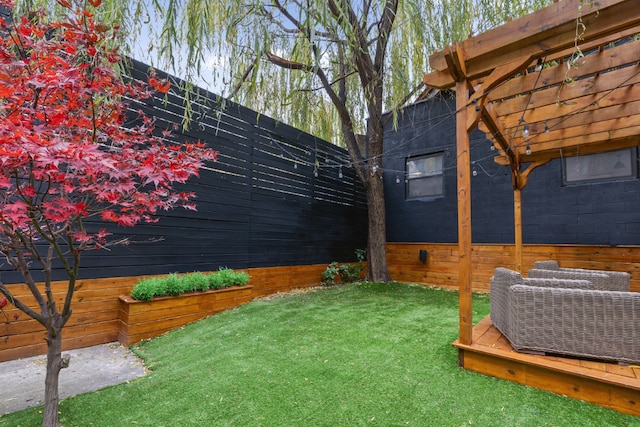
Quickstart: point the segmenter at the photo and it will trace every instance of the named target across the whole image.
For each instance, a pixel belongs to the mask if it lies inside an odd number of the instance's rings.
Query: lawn
[[[540,426],[640,426],[640,418],[622,414],[590,404],[463,370],[457,366],[457,350],[450,345],[458,335],[457,292],[397,283],[391,284],[362,283],[324,289],[319,291],[253,302],[193,324],[137,346],[134,350],[144,358],[152,372],[142,379],[64,400],[60,406],[62,426],[279,426]],[[35,426],[41,422],[39,407],[0,418],[0,426]],[[488,295],[474,295],[474,321],[482,319],[489,311]]]

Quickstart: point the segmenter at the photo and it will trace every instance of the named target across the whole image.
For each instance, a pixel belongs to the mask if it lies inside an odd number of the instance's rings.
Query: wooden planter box
[[[211,315],[240,305],[250,301],[254,298],[252,286],[235,287],[185,294],[178,296],[159,297],[149,301],[138,301],[128,295],[119,297],[119,317],[120,325],[117,339],[124,345],[132,345],[144,339],[155,337],[169,331],[204,318]]]

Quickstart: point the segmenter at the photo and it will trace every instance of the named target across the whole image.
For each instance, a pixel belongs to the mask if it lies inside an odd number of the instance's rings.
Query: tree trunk
[[[45,381],[45,396],[43,418],[43,427],[59,427],[58,411],[59,407],[59,374],[61,369],[67,367],[69,362],[68,357],[63,358],[61,354],[62,350],[62,339],[61,328],[51,327],[48,328],[47,344],[48,342],[47,361],[47,365]]]
[[[375,282],[390,282],[391,278],[388,270],[386,254],[386,216],[385,209],[384,190],[381,172],[377,171],[370,176],[368,175],[365,183],[368,206],[368,248],[367,253],[368,267],[367,280]]]

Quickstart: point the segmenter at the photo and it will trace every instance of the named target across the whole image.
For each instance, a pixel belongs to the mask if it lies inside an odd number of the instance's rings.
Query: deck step
[[[489,315],[474,327],[472,344],[468,345],[457,341],[452,344],[459,349],[460,366],[466,369],[537,388],[607,407],[623,413],[640,416],[640,366],[611,363],[550,355],[538,355],[515,352],[508,341],[492,324]]]

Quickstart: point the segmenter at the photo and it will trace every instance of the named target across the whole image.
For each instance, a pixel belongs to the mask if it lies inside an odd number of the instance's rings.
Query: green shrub
[[[250,277],[248,273],[243,271],[235,271],[231,269],[225,268],[221,268],[215,275],[221,287],[242,286],[246,285],[248,282]]]
[[[204,291],[209,290],[209,278],[206,274],[199,272],[194,273],[190,274],[183,277],[183,281],[185,282],[185,292]]]
[[[327,286],[336,284],[336,280],[339,276],[341,282],[346,283],[357,281],[360,277],[360,275],[364,268],[363,264],[366,259],[366,249],[359,249],[355,251],[358,262],[356,263],[343,263],[333,262],[323,271],[321,284]]]
[[[358,263],[346,263],[339,266],[339,275],[342,281],[346,283],[353,282],[360,278],[360,273],[362,272],[363,268],[362,264]]]
[[[181,275],[174,273],[164,277],[159,277],[147,278],[140,281],[135,285],[131,292],[131,296],[137,300],[149,301],[155,297],[164,296],[175,296],[190,292],[199,291],[205,291],[209,289],[218,289],[233,286],[243,286],[247,284],[250,278],[249,273],[242,271],[236,271],[222,267],[219,272],[212,274],[206,274],[198,272]]]
[[[329,265],[322,274],[322,279],[321,283],[326,286],[332,285],[336,283],[335,280],[339,275],[339,266],[338,262],[333,262],[329,264]]]
[[[152,279],[146,279],[139,282],[133,288],[131,292],[131,296],[135,299],[142,301],[151,301],[155,295],[156,287]]]
[[[181,294],[185,292],[185,288],[183,284],[183,280],[176,274],[172,273],[164,279],[165,285],[164,295],[172,296],[176,296]]]
[[[209,289],[219,289],[224,287],[224,283],[223,282],[224,277],[222,275],[221,277],[219,273],[213,273],[208,276]]]

